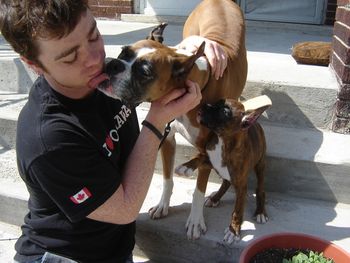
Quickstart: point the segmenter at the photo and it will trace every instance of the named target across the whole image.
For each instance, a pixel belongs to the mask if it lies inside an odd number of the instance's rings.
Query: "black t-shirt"
[[[108,199],[116,190],[120,183],[123,166],[134,145],[139,132],[139,128],[135,109],[130,109],[120,101],[110,98],[98,91],[84,99],[74,100],[66,97],[54,91],[43,77],[39,77],[32,87],[27,103],[21,111],[18,122],[16,147],[18,167],[20,175],[24,181],[30,194],[28,205],[29,211],[25,218],[25,223],[22,227],[22,234],[15,246],[17,252],[15,259],[20,262],[30,261],[39,257],[47,251],[71,258],[80,262],[123,262],[130,254],[134,246],[135,222],[125,225],[117,225],[91,220],[85,217]]]

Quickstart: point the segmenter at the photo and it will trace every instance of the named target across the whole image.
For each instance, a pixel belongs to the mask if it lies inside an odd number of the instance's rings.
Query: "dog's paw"
[[[266,214],[263,213],[255,215],[255,219],[257,223],[264,224],[268,221],[268,218]]]
[[[151,208],[150,208],[148,212],[151,219],[159,219],[167,216],[168,214],[169,204],[163,203],[159,203],[158,205]]]
[[[175,173],[180,176],[191,177],[193,176],[194,170],[191,168],[185,165],[179,165],[179,166],[175,168]]]
[[[223,241],[228,245],[232,244],[234,242],[238,242],[242,239],[241,238],[239,234],[238,235],[232,232],[228,226],[225,230],[224,235]]]
[[[204,221],[204,217],[202,216],[194,216],[190,215],[188,219],[186,224],[187,236],[189,240],[192,240],[199,239],[202,234],[206,234],[205,233],[207,230],[207,228]]]
[[[211,198],[211,196],[210,196],[206,198],[204,205],[207,207],[214,207],[214,208],[218,206],[220,202],[221,201],[214,202]]]

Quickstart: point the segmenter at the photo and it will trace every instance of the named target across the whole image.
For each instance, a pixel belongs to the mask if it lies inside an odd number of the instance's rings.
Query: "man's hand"
[[[174,89],[164,96],[156,101],[152,102],[151,107],[147,116],[146,119],[150,122],[160,130],[164,130],[165,124],[178,117],[186,113],[195,107],[200,103],[202,97],[200,88],[198,84],[187,79],[186,84],[189,89]]]
[[[224,50],[221,45],[216,42],[200,36],[191,36],[186,38],[179,44],[176,47],[180,49],[184,49],[190,52],[194,53],[199,47],[203,41],[206,43],[204,52],[211,66],[212,70],[212,74],[218,79],[222,77],[223,73],[227,66],[227,57]]]

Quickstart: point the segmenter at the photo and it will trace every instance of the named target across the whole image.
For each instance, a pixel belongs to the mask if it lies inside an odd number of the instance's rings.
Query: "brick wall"
[[[335,15],[337,7],[337,0],[328,0],[327,3],[326,13],[325,16],[325,20],[324,24],[329,25],[333,25],[335,21]]]
[[[129,14],[133,13],[133,0],[89,0],[89,5],[95,17],[102,17],[106,18],[119,19],[121,14]]]
[[[339,133],[350,134],[350,0],[338,0],[333,35],[333,51],[331,61],[331,67],[334,71],[338,81],[339,86],[333,119],[332,130]]]

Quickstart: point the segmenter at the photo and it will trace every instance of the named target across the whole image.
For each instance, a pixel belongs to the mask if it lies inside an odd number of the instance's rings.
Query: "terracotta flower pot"
[[[308,249],[312,250],[316,252],[322,252],[325,257],[333,259],[335,263],[350,263],[350,254],[343,249],[328,241],[323,240],[317,237],[299,233],[277,233],[275,234],[267,235],[257,239],[249,244],[247,246],[243,251],[239,259],[239,263],[249,263],[250,259],[257,254],[272,247],[277,248],[287,248]]]

